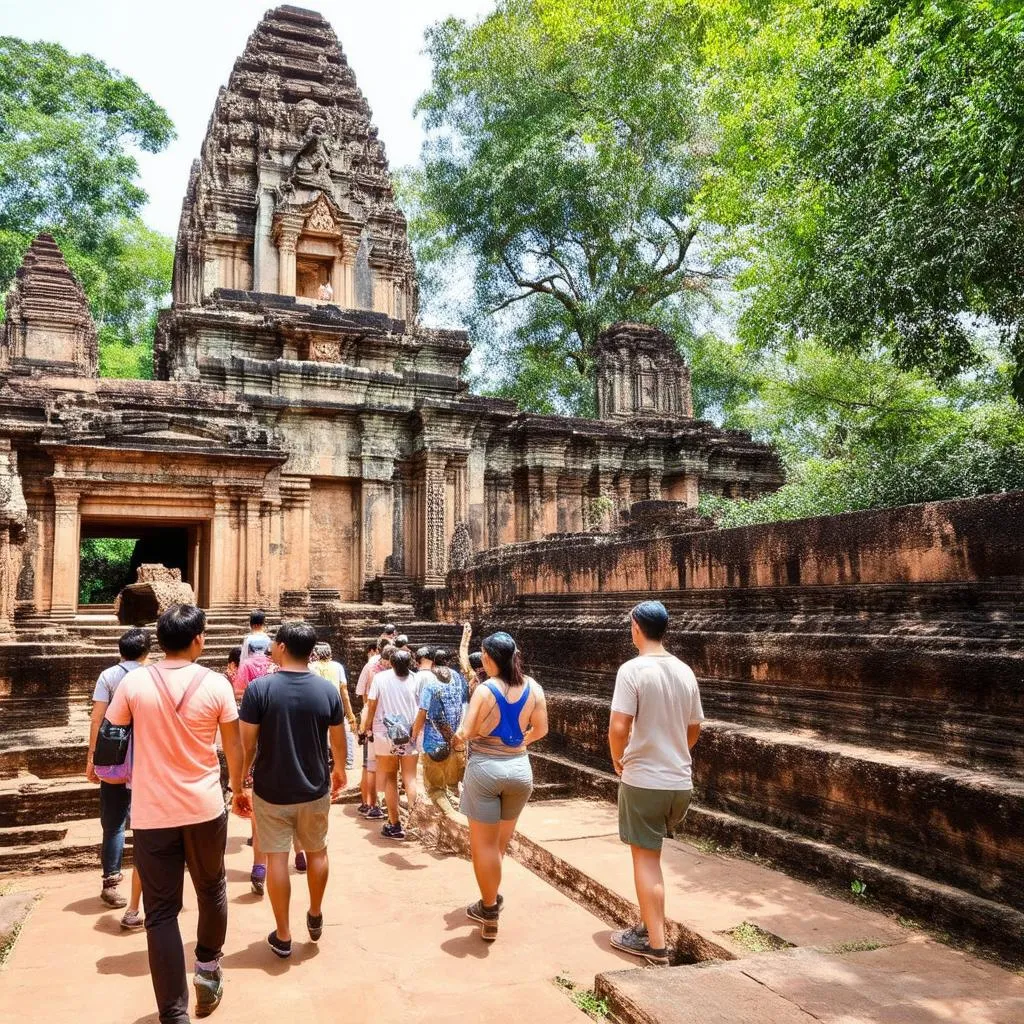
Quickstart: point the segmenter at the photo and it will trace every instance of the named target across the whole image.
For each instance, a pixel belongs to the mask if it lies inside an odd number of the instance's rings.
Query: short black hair
[[[403,634],[396,637],[394,641],[395,646],[401,649],[407,648],[409,643],[408,636]]]
[[[119,654],[124,661],[136,661],[150,652],[152,644],[152,637],[148,630],[140,628],[132,628],[123,633],[118,642]]]
[[[390,645],[393,646],[391,641],[387,637],[382,635],[377,642],[376,647],[379,653],[383,653],[386,647]]]
[[[432,648],[428,646],[420,646],[416,652],[416,660],[433,660],[434,652]]]
[[[434,651],[433,659],[435,666],[444,667],[449,665],[450,657],[449,652],[442,648],[440,648]]]
[[[250,614],[249,620],[250,622],[250,627],[264,626],[266,619],[265,612],[261,609],[254,609]]]
[[[669,617],[666,607],[659,601],[649,600],[637,604],[630,612],[631,617],[645,637],[649,640],[660,641],[666,633],[669,622]]]
[[[273,642],[283,644],[291,656],[297,659],[307,661],[317,643],[317,634],[315,628],[308,623],[300,621],[284,622],[278,629]]]
[[[382,633],[387,636],[393,636],[396,632],[396,625],[388,623],[384,625]]]
[[[157,623],[157,640],[160,647],[165,653],[176,653],[186,650],[198,636],[206,631],[206,613],[199,607],[189,604],[172,604],[160,616]]]
[[[239,666],[241,658],[241,646],[237,646],[230,649],[227,655],[227,663],[231,665]]]
[[[480,652],[473,652],[469,654],[469,662],[471,667],[475,670],[482,670],[483,668],[482,656]]]
[[[404,678],[408,676],[411,668],[412,660],[412,653],[406,649],[401,649],[395,651],[390,661],[391,667],[397,677]]]

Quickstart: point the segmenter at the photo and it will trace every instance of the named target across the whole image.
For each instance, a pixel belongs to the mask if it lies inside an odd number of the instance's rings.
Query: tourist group
[[[287,959],[293,943],[289,912],[291,864],[307,878],[309,902],[304,926],[312,943],[323,935],[322,903],[329,874],[327,843],[330,806],[346,788],[358,747],[362,747],[359,814],[393,842],[407,839],[400,814],[400,783],[410,810],[417,805],[420,765],[427,797],[448,813],[457,808],[468,819],[472,862],[480,897],[465,909],[486,942],[496,940],[504,903],[500,890],[503,858],[534,785],[527,749],[548,732],[547,707],[541,685],[524,673],[521,652],[508,632],[492,633],[470,654],[471,627],[466,623],[459,652],[410,645],[390,623],[367,652],[354,693],[362,700],[358,718],[352,707],[345,670],[308,622],[284,622],[270,636],[263,611],[252,612],[249,633],[229,654],[222,674],[200,665],[207,622],[202,608],[174,604],[161,615],[155,633],[163,658],[151,664],[152,636],[145,629],[131,628],[119,638],[120,662],[100,674],[95,687],[86,774],[100,785],[103,905],[124,910],[122,928],[146,930],[150,970],[161,1024],[190,1022],[188,977],[178,921],[186,869],[196,889],[198,916],[193,982],[197,1017],[212,1014],[223,998],[221,959],[228,923],[225,859],[228,810],[251,821],[252,892],[269,896],[275,926],[266,939],[271,954]],[[619,777],[619,836],[630,846],[642,922],[611,937],[613,945],[654,965],[668,964],[661,857],[662,841],[682,822],[691,798],[691,753],[704,718],[693,672],[662,646],[669,615],[661,603],[647,600],[631,610],[629,624],[638,655],[619,668],[611,703],[608,749]],[[121,892],[123,846],[130,818],[135,866],[128,898]]]

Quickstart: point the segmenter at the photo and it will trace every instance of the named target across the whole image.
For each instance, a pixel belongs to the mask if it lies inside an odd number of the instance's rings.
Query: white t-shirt
[[[416,674],[412,672],[403,679],[396,676],[393,670],[388,669],[377,673],[370,682],[368,698],[377,701],[373,726],[374,737],[387,737],[387,732],[384,722],[385,715],[391,719],[399,714],[403,715],[411,730],[417,714],[417,704],[418,680]]]
[[[697,681],[690,667],[671,654],[639,656],[622,665],[618,672],[610,710],[633,716],[632,732],[623,757],[622,781],[628,785],[643,789],[676,790],[692,790],[691,757],[687,742],[687,726],[704,721]]]

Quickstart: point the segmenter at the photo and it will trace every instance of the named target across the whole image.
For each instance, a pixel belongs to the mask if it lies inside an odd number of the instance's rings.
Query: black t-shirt
[[[245,690],[239,714],[241,721],[261,727],[253,773],[255,794],[268,803],[289,804],[308,802],[324,796],[330,790],[328,727],[343,722],[343,709],[338,689],[325,679],[311,672],[280,671],[255,679]]]

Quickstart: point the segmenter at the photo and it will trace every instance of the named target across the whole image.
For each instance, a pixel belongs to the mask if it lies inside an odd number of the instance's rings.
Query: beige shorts
[[[327,845],[330,794],[309,802],[283,805],[267,803],[254,793],[253,806],[259,845],[262,851],[268,853],[286,853],[291,850],[294,838],[298,840],[299,847],[306,852],[316,853],[325,849]]]

